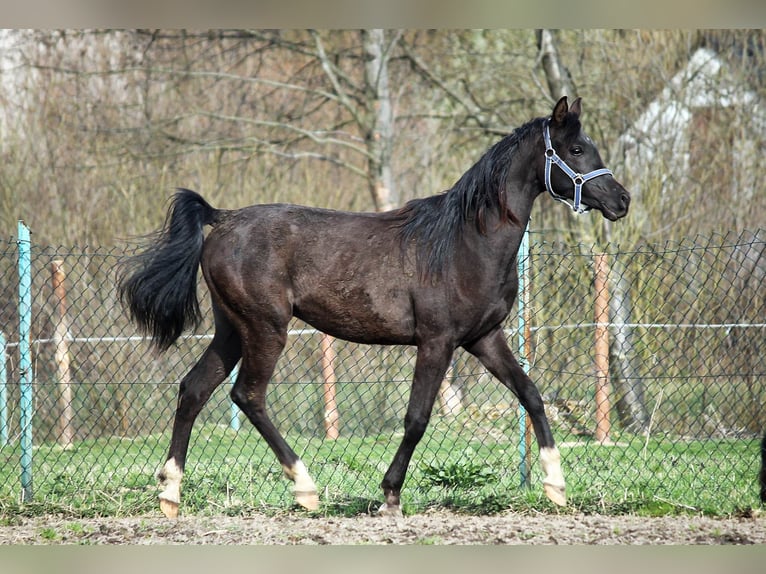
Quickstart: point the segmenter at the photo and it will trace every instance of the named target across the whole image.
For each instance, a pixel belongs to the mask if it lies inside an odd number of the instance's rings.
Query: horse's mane
[[[536,129],[540,129],[544,118],[538,118],[521,126],[495,144],[469,169],[464,173],[451,189],[437,195],[411,200],[397,212],[405,218],[399,229],[403,252],[413,240],[416,245],[416,264],[421,278],[439,275],[448,263],[455,244],[461,236],[467,225],[473,224],[481,234],[486,234],[487,215],[496,214],[501,223],[511,223],[519,226],[523,225],[507,205],[508,177],[513,158],[520,144]]]

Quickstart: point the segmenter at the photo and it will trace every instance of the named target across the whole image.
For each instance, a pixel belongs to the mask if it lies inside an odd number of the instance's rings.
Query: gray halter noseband
[[[614,175],[609,169],[603,168],[594,170],[584,174],[577,173],[573,170],[561,159],[553,148],[551,142],[549,130],[549,121],[546,121],[544,126],[543,135],[546,149],[545,154],[545,184],[548,191],[553,198],[570,206],[578,214],[584,213],[591,209],[588,206],[584,206],[581,202],[582,187],[585,182],[602,175]],[[551,184],[551,167],[554,162],[574,183],[574,195],[572,204],[564,197],[555,192]]]

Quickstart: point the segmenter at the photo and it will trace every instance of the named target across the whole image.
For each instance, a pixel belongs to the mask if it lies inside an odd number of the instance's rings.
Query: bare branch
[[[292,124],[284,122],[253,119],[236,116],[232,116],[204,111],[200,111],[197,115],[218,120],[252,125],[262,127],[276,128],[290,132],[293,132],[316,143],[323,145],[333,145],[348,149],[363,156],[368,159],[369,153],[365,147],[354,144],[347,140],[360,141],[360,139],[346,132],[335,130],[308,130]],[[338,137],[334,137],[330,134],[346,135],[347,139],[342,139]]]
[[[436,86],[442,91],[454,102],[461,106],[466,112],[469,117],[473,119],[482,127],[487,127],[488,123],[486,115],[480,107],[473,101],[469,98],[465,98],[457,91],[432,72],[425,62],[414,53],[406,43],[402,43],[402,48],[407,59],[410,63],[415,71],[430,83]]]
[[[363,119],[359,114],[358,107],[353,105],[345,90],[341,87],[338,76],[342,73],[329,61],[321,38],[316,30],[309,30],[315,41],[316,49],[316,55],[319,59],[322,67],[335,92],[339,101],[352,116],[359,127],[366,125]]]

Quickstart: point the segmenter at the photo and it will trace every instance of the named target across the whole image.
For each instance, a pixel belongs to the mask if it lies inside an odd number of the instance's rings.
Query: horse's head
[[[612,172],[606,169],[594,142],[583,132],[579,118],[581,111],[581,101],[579,97],[569,107],[565,95],[557,103],[550,118],[545,121],[543,139],[546,147],[545,156],[539,164],[538,173],[550,194],[557,200],[569,204],[578,214],[596,208],[608,219],[612,221],[622,218],[627,214],[630,201],[630,194],[613,176]]]

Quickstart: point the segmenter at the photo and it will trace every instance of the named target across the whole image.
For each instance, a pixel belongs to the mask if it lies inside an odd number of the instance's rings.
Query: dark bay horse
[[[191,428],[203,405],[241,359],[239,374],[230,396],[266,440],[294,485],[296,502],[309,509],[318,508],[317,488],[302,462],[270,420],[266,407],[266,388],[287,338],[288,323],[294,315],[333,337],[360,343],[417,346],[417,357],[401,443],[381,483],[384,499],[380,514],[400,514],[400,493],[410,459],[428,424],[435,398],[454,351],[462,346],[518,397],[531,418],[540,451],[544,492],[555,504],[566,505],[564,476],[540,394],[512,354],[502,330],[517,293],[517,251],[535,199],[545,190],[580,213],[594,208],[611,221],[627,215],[630,195],[605,167],[592,140],[581,131],[579,98],[569,106],[565,97],[557,102],[550,117],[533,119],[494,145],[445,193],[408,202],[403,208],[383,213],[353,213],[283,204],[257,205],[231,211],[215,209],[194,191],[180,190],[174,197],[164,227],[145,250],[127,260],[119,280],[119,293],[130,314],[158,350],[167,350],[186,328],[199,322],[200,312],[196,295],[197,269],[201,267],[212,301],[215,329],[213,341],[181,383],[168,458],[158,475],[163,489],[159,497],[164,514],[176,517]],[[212,228],[205,240],[203,233],[205,224]]]

